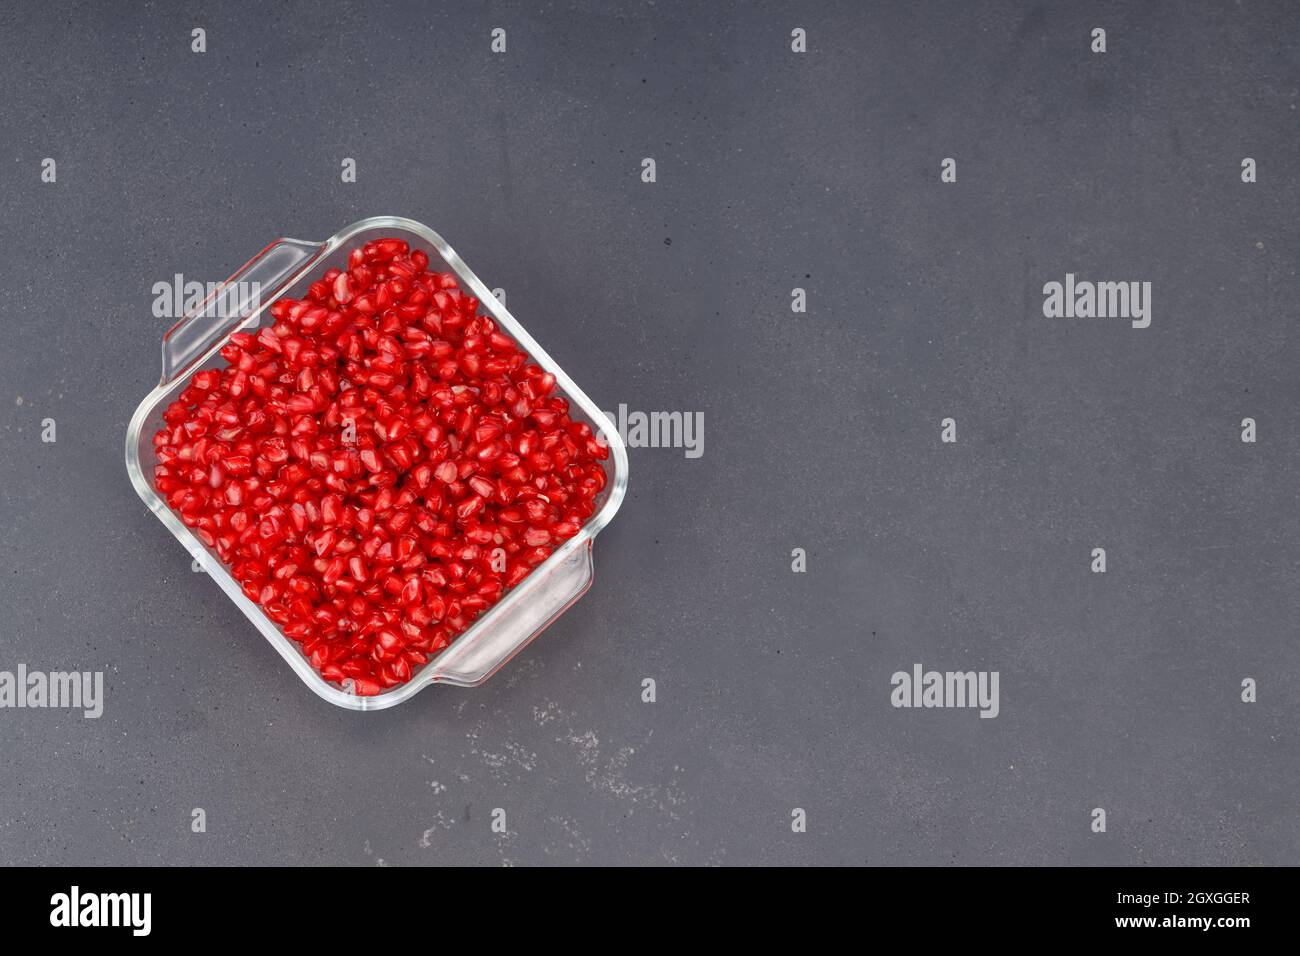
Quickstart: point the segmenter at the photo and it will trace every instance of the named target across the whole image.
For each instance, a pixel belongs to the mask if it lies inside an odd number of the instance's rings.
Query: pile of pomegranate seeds
[[[278,300],[268,309],[275,325],[233,335],[221,352],[228,366],[197,372],[162,416],[166,426],[154,436],[156,489],[203,542],[215,550],[247,595],[296,642],[323,678],[369,696],[403,683],[583,526],[608,478],[601,463],[609,450],[586,423],[572,421],[552,375],[536,365],[448,275],[429,271],[429,255],[398,239],[384,238],[352,251],[347,270],[329,269],[301,300]]]

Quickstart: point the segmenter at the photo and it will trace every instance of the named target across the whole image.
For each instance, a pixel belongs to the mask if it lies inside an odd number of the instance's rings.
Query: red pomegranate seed
[[[366,697],[400,685],[582,527],[608,481],[602,462],[610,452],[586,423],[573,421],[551,373],[535,365],[458,284],[452,274],[429,272],[430,256],[397,238],[381,238],[349,252],[346,270],[331,268],[310,284],[305,300],[278,299],[268,310],[273,323],[257,332],[236,332],[219,352],[228,365],[197,371],[162,416],[163,426],[154,437],[156,489],[200,540],[215,550],[249,599],[258,602],[326,680]]]

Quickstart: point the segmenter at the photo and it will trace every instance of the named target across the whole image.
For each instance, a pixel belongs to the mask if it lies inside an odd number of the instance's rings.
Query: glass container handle
[[[203,302],[187,312],[164,336],[162,342],[162,376],[159,385],[166,385],[183,374],[219,340],[239,326],[257,324],[263,308],[278,296],[291,276],[295,275],[309,262],[321,253],[326,244],[283,238],[273,242],[212,291]]]
[[[491,631],[455,642],[432,663],[434,680],[461,686],[476,686],[486,680],[556,619],[587,591],[593,580],[592,541],[586,540],[564,560],[539,578],[529,577],[519,589],[523,593],[507,596]]]

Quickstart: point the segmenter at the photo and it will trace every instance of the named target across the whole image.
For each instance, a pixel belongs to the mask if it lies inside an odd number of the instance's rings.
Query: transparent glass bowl
[[[264,249],[179,322],[162,338],[162,380],[135,410],[126,435],[125,458],[131,481],[141,498],[313,691],[330,703],[353,710],[380,710],[403,702],[433,682],[472,687],[483,683],[575,602],[593,581],[592,541],[615,515],[627,490],[628,462],[625,448],[613,424],[528,333],[437,232],[411,219],[375,216],[350,225],[322,243],[281,238]],[[154,487],[152,438],[162,425],[162,413],[197,370],[226,365],[218,352],[236,331],[259,328],[270,305],[281,297],[302,298],[308,285],[330,267],[345,268],[349,251],[384,235],[398,237],[429,254],[431,270],[454,272],[460,283],[537,364],[555,375],[558,390],[570,403],[572,416],[603,435],[609,443],[608,482],[598,497],[596,511],[579,531],[404,684],[370,698],[351,694],[323,680],[298,647],[243,591],[213,550],[206,547],[167,505]]]

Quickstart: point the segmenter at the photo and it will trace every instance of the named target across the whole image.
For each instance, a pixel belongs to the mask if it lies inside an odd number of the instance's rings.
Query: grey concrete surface
[[[1297,6],[1284,3],[908,3],[74,4],[18,2],[0,9],[2,260],[0,267],[0,668],[104,670],[107,706],[98,721],[65,711],[0,710],[0,863],[569,864],[1251,864],[1300,862],[1296,727],[1300,602],[1297,381]],[[175,274],[216,281],[280,234],[320,240],[356,218],[405,214],[437,228],[602,407],[704,412],[705,454],[633,448],[629,499],[596,546],[597,582],[584,600],[485,687],[428,690],[393,711],[358,716],[315,699],[138,500],[122,467],[122,436],[134,407],[156,382],[163,321],[151,315],[152,285]],[[1000,715],[892,708],[889,677],[914,665],[1000,672]],[[1043,317],[1041,288],[1065,277],[1152,282],[1153,323]],[[1091,28],[1107,29],[1107,53],[1089,52]],[[792,548],[808,549],[808,573],[791,573]],[[942,158],[958,160],[958,182],[940,183]],[[357,159],[357,183],[340,182],[341,158]],[[488,50],[493,27],[507,29],[507,53]],[[808,313],[790,311],[793,287],[807,288]],[[1258,161],[1258,182],[1241,182],[1242,157]],[[190,52],[192,28],[207,30],[207,53]],[[1107,573],[1089,571],[1094,547],[1107,549]],[[642,158],[656,159],[657,183],[640,182]],[[1257,420],[1258,442],[1240,441],[1242,418]],[[807,30],[808,53],[790,51],[793,28]],[[945,417],[957,420],[958,442],[939,442]],[[490,832],[492,809],[506,810],[507,834]],[[41,182],[42,158],[57,159],[57,182]],[[657,703],[640,701],[644,677],[657,680]],[[190,832],[194,807],[207,811],[207,833]],[[791,832],[792,808],[807,811],[807,833]],[[1240,701],[1243,679],[1258,681],[1258,702]],[[1107,832],[1090,832],[1095,807],[1107,810]],[[57,442],[40,441],[43,419],[56,419]]]

